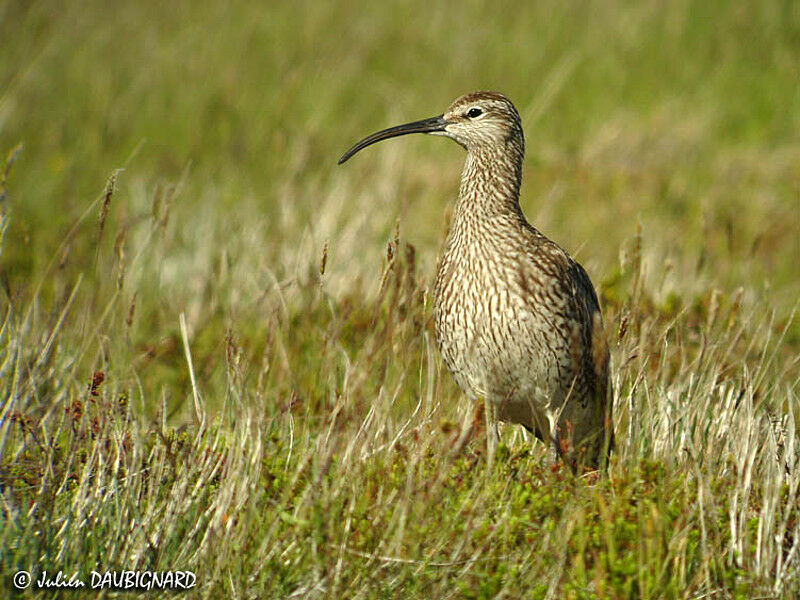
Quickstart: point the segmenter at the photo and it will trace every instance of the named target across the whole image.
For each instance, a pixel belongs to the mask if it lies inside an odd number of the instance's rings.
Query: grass
[[[794,598],[800,591],[800,441],[798,284],[800,166],[800,13],[794,2],[686,2],[633,4],[601,0],[577,4],[390,3],[365,9],[352,2],[271,6],[198,2],[67,5],[54,2],[0,4],[0,149],[9,155],[0,186],[0,494],[3,588],[19,570],[89,574],[93,570],[192,570],[198,582],[188,597],[539,598]],[[437,113],[463,91],[496,88],[511,96],[523,115],[527,144],[522,204],[530,220],[578,257],[595,281],[611,337],[617,446],[607,477],[548,466],[542,446],[514,427],[502,427],[499,451],[490,462],[480,434],[457,456],[451,452],[468,407],[437,355],[431,324],[430,285],[463,155],[454,145],[433,139],[386,142],[341,169],[334,162],[351,141],[380,127]]]

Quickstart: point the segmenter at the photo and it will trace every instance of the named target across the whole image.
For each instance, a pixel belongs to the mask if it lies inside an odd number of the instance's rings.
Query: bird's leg
[[[573,472],[577,472],[577,462],[574,450],[572,436],[572,423],[568,420],[563,420],[560,425],[554,415],[548,415],[550,430],[550,435],[548,453],[548,457],[552,465],[554,466],[561,462],[570,468]]]
[[[462,452],[471,439],[480,435],[486,426],[484,414],[484,403],[482,399],[478,399],[474,404],[474,411],[466,410],[459,436],[453,445],[452,454],[454,457]]]
[[[557,464],[559,460],[559,448],[558,429],[556,416],[548,413],[547,419],[548,417],[549,433],[547,441],[548,449],[548,460],[553,466]]]
[[[499,437],[497,426],[498,419],[497,416],[497,407],[496,403],[490,401],[484,397],[483,404],[485,419],[488,465],[493,465],[493,460]]]

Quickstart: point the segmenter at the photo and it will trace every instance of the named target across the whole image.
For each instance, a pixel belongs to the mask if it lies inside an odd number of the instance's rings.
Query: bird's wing
[[[577,368],[585,373],[593,373],[592,388],[604,398],[608,379],[608,366],[609,356],[608,345],[604,331],[598,297],[590,278],[583,267],[558,245],[539,234],[530,247],[531,258],[528,264],[537,264],[537,269],[544,275],[541,279],[546,280],[556,287],[555,295],[561,297],[564,304],[564,309],[571,317],[572,322],[580,324],[580,328],[572,333],[576,336],[573,348],[575,359],[584,365],[583,369]]]

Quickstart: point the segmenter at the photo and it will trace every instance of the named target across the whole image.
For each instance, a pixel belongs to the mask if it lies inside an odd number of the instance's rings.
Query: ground
[[[3,585],[16,592],[12,577],[18,571],[78,574],[89,586],[91,570],[192,571],[198,580],[186,596],[218,598],[794,598],[800,591],[800,443],[798,281],[800,210],[800,10],[795,2],[712,2],[456,3],[390,2],[363,8],[354,2],[272,4],[191,2],[61,3],[0,3],[0,152],[8,154],[0,184],[0,496]],[[464,155],[454,143],[422,135],[384,142],[338,168],[335,161],[353,142],[376,129],[440,113],[456,96],[475,89],[497,89],[512,99],[522,114],[527,146],[521,204],[530,221],[584,264],[600,295],[611,352],[617,446],[607,473],[574,473],[546,462],[545,449],[514,426],[502,426],[499,449],[490,460],[480,431],[459,452],[452,449],[471,410],[438,357],[431,325],[431,282]]]

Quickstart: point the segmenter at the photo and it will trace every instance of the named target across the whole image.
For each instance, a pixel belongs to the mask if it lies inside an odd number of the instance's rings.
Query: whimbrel
[[[579,464],[597,468],[612,444],[611,409],[608,368],[608,353],[597,296],[587,273],[568,253],[527,222],[518,203],[525,143],[520,117],[512,103],[500,93],[483,91],[468,94],[456,99],[442,115],[381,130],[359,141],[339,159],[339,165],[365,147],[382,140],[412,133],[425,133],[449,137],[466,149],[467,155],[455,207],[439,263],[434,292],[434,314],[436,341],[446,364],[461,389],[473,400],[484,398],[500,420],[521,424],[550,446],[552,458],[560,457],[574,468]]]

